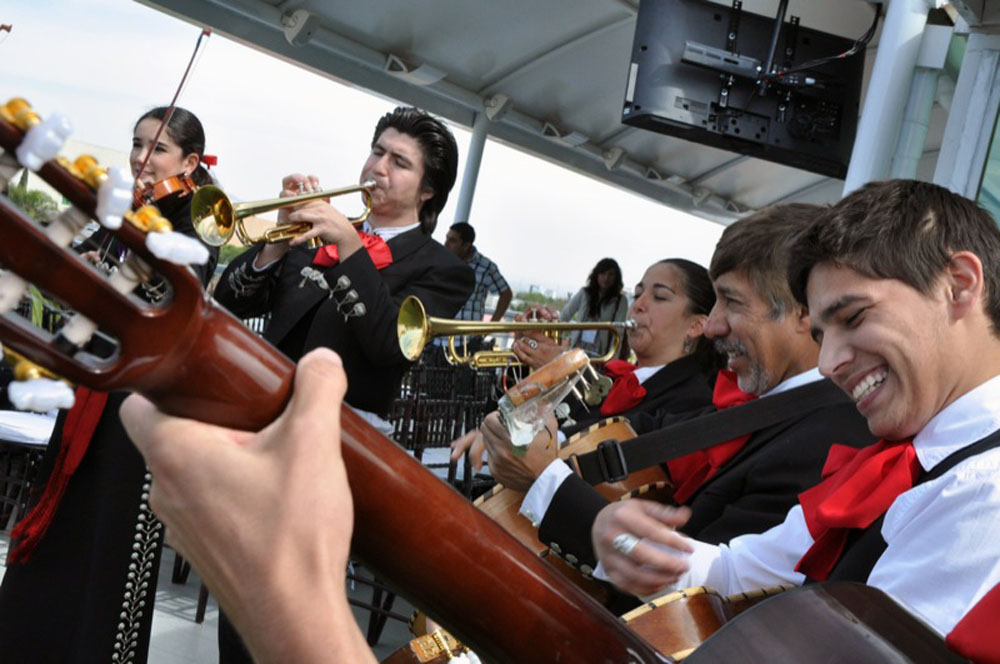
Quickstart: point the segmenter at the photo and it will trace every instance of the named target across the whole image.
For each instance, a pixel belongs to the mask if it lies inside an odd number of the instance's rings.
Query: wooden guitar
[[[669,661],[506,532],[346,407],[342,413],[343,456],[356,498],[352,556],[419,603],[486,659],[503,662],[572,662],[585,652],[590,662],[648,663]],[[56,346],[51,335],[34,330],[22,319],[7,313],[0,317],[0,339],[16,351],[72,381],[101,390],[123,389],[143,393],[167,413],[249,430],[262,428],[279,414],[289,398],[294,366],[289,360],[203,296],[200,284],[188,268],[159,261],[146,250],[143,232],[125,223],[116,235],[172,285],[171,297],[154,307],[115,291],[99,274],[69,250],[53,245],[39,227],[3,198],[0,203],[0,266],[56,297],[67,306],[98,322],[118,340],[118,353],[104,360],[80,352],[70,355]],[[51,160],[38,173],[81,211],[93,216],[96,202],[94,189]],[[23,135],[15,125],[0,119],[0,144],[9,163]],[[398,506],[410,503],[416,494],[434,519],[418,522]],[[376,493],[362,488],[378,486]]]
[[[766,662],[878,664],[955,664],[968,661],[948,650],[940,636],[880,590],[859,583],[834,582],[789,589],[779,587],[725,597],[706,587],[690,588],[665,595],[621,617],[633,629],[651,640],[674,660],[690,664],[760,664]],[[464,647],[445,633],[415,638],[384,660],[382,664],[448,664],[451,654],[463,653]]]

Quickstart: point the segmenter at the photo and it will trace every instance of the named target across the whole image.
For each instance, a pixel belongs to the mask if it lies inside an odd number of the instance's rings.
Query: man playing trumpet
[[[272,315],[263,336],[295,361],[316,347],[330,347],[340,355],[350,384],[344,401],[385,433],[392,433],[385,418],[409,363],[400,350],[395,327],[399,308],[406,295],[417,295],[430,315],[453,318],[474,290],[474,272],[430,236],[456,178],[458,154],[454,136],[439,120],[417,109],[400,107],[382,117],[376,127],[369,155],[361,170],[360,181],[375,181],[371,194],[371,214],[361,235],[344,215],[330,204],[319,199],[279,213],[279,222],[307,222],[312,228],[288,242],[256,245],[229,264],[215,293],[216,299],[239,317]],[[249,661],[227,621],[220,621],[220,655],[222,662]],[[301,189],[319,188],[316,177],[293,174],[282,179],[282,196],[298,195]],[[318,249],[307,248],[310,238],[321,238],[326,245]]]

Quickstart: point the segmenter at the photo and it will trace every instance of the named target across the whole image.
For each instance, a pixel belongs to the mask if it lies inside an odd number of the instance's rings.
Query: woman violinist
[[[76,405],[58,417],[39,476],[47,479],[44,491],[26,518],[12,531],[12,547],[0,592],[0,642],[4,655],[26,662],[146,662],[163,529],[148,508],[149,477],[143,462],[126,435],[117,412],[126,394],[78,393]],[[189,217],[192,186],[213,181],[203,166],[205,137],[200,121],[186,109],[174,108],[161,132],[159,128],[169,109],[159,106],[141,116],[134,126],[129,164],[137,183],[137,205],[153,202],[178,232],[196,237]],[[103,228],[91,236],[86,258],[114,267],[126,257],[126,249]],[[210,247],[210,261],[193,267],[204,284],[212,277],[219,249]],[[164,291],[162,282],[145,285],[136,293],[154,302]]]

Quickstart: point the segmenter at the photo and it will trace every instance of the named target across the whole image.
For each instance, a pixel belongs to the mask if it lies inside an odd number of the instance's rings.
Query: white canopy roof
[[[395,0],[139,0],[145,3],[324,74],[386,96],[413,104],[470,128],[477,113],[506,96],[511,102],[510,111],[489,125],[490,136],[552,161],[684,211],[725,223],[745,211],[781,201],[833,202],[840,197],[843,181],[620,124],[620,119],[638,6],[634,0],[423,0],[414,3]],[[865,1],[790,0],[787,17],[799,16],[803,26],[856,39],[871,25],[874,8]],[[316,15],[316,30],[306,44],[295,46],[288,41],[282,21],[301,8]],[[929,179],[944,127],[945,113],[936,106],[919,178]],[[774,16],[779,0],[744,0],[743,11]],[[605,163],[614,148],[624,149],[626,159],[612,171]],[[866,72],[870,70],[878,35],[868,47]]]

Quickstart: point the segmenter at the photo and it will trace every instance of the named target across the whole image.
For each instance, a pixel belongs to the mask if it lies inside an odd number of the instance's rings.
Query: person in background
[[[588,277],[586,286],[575,293],[563,308],[559,316],[559,321],[588,322],[623,322],[626,318],[629,304],[623,293],[623,279],[621,270],[617,262],[611,258],[603,258],[595,266]],[[593,357],[600,357],[610,349],[611,335],[606,331],[584,330],[571,332],[568,336],[571,347],[581,348]],[[628,356],[627,344],[623,343],[618,356],[623,358]]]
[[[452,225],[447,233],[444,246],[474,269],[476,281],[475,289],[459,313],[458,318],[463,320],[482,321],[484,317],[484,304],[488,293],[498,294],[498,301],[490,321],[502,321],[512,298],[513,293],[494,262],[478,251],[474,244],[476,237],[475,229],[468,222],[460,222]]]

